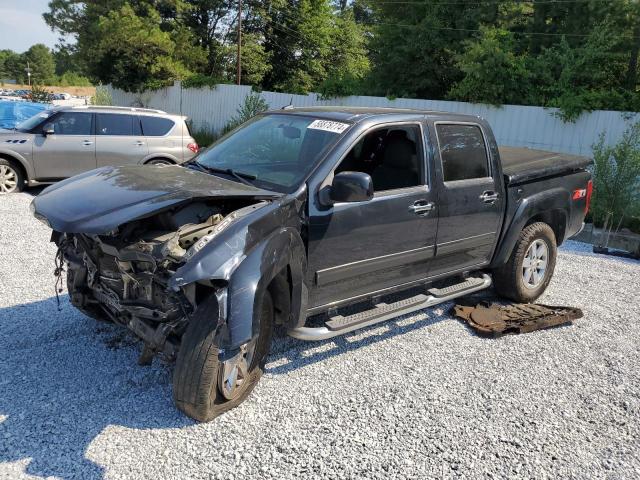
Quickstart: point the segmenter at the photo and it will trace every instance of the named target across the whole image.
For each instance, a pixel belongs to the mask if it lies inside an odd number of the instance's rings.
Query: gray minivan
[[[94,106],[58,107],[40,113],[20,124],[14,130],[0,130],[0,194],[20,191],[23,187],[53,182],[96,168],[109,165],[142,164],[180,164],[194,157],[199,147],[190,133],[184,116],[168,114],[160,110],[128,107]]]

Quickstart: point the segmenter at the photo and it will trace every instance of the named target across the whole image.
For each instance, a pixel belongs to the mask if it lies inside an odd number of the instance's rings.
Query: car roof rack
[[[99,105],[82,105],[78,106],[73,106],[72,109],[95,109],[116,110],[134,112],[142,112],[155,113],[166,114],[166,112],[162,110],[156,109],[145,108],[133,107],[111,106]]]

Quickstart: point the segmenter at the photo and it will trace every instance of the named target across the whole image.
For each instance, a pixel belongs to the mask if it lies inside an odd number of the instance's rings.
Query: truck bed
[[[585,169],[592,164],[592,160],[587,157],[519,147],[512,147],[500,146],[499,150],[503,172],[507,185],[513,185],[527,182],[538,179],[562,175]]]

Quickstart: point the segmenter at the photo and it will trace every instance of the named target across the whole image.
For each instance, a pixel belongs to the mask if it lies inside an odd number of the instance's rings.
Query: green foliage
[[[90,61],[89,68],[94,76],[123,90],[131,92],[138,92],[148,89],[158,89],[172,84],[174,80],[185,76],[188,72],[183,63],[177,59],[181,52],[177,52],[170,35],[161,28],[162,20],[159,13],[149,7],[146,16],[138,16],[130,4],[126,3],[121,9],[112,11],[105,17],[100,18],[97,28],[99,40],[95,48],[95,60]]]
[[[640,121],[625,131],[620,141],[616,145],[610,146],[605,143],[605,134],[601,134],[599,140],[592,146],[594,162],[593,180],[594,184],[594,191],[591,210],[593,217],[602,220],[608,213],[614,219],[620,218],[624,214],[628,216],[635,213],[640,213]]]
[[[31,71],[31,81],[35,83],[46,84],[55,80],[55,64],[52,52],[44,44],[35,44],[24,53],[18,54],[10,50],[0,50],[0,78],[14,79],[21,83],[28,83],[28,78],[26,68],[29,67]]]
[[[20,61],[20,55],[19,55],[11,50],[5,49],[0,51],[0,80],[7,79],[15,79],[14,74]]]
[[[465,51],[456,57],[456,64],[464,75],[461,81],[454,85],[447,96],[455,99],[477,103],[482,102],[497,105],[508,103],[522,104],[527,102],[531,86],[529,82],[529,74],[526,68],[524,56],[517,55],[515,51],[513,36],[509,31],[503,29],[482,27],[480,39],[467,41]]]
[[[35,83],[46,84],[52,81],[55,77],[55,63],[52,52],[44,44],[35,44],[26,51],[22,56],[22,61],[24,65],[28,64],[31,71],[31,80]],[[26,72],[24,72],[22,79],[26,78]]]
[[[331,56],[332,60],[327,67],[327,77],[314,89],[325,98],[338,97],[358,94],[365,91],[365,80],[370,71],[370,63],[368,58],[363,27],[356,23],[353,11],[345,8],[346,9],[337,16],[334,28],[335,34],[332,38]]]
[[[313,91],[321,91],[328,96],[353,92],[359,80],[368,74],[369,66],[364,29],[356,23],[353,11],[347,8],[339,13],[335,13],[328,0],[276,0],[265,21],[268,22],[262,30],[265,40],[265,47],[271,54],[272,71],[267,72],[261,86],[265,89],[299,93],[307,93]]]
[[[196,141],[200,148],[205,148],[209,146],[215,142],[220,136],[209,130],[205,129],[200,129],[202,130],[192,131],[192,136]]]
[[[186,89],[191,88],[201,88],[208,87],[213,90],[216,86],[216,85],[221,83],[225,83],[222,79],[198,73],[196,73],[186,77],[182,82],[182,87]]]
[[[573,121],[583,112],[595,109],[640,110],[638,59],[640,52],[640,3],[631,0],[563,2],[467,1],[402,2],[371,0],[270,0],[266,2],[245,1],[242,19],[242,82],[262,89],[300,93],[315,91],[327,98],[356,94],[462,100],[500,105],[507,103],[558,107],[563,120]],[[131,91],[162,87],[182,78],[184,87],[210,86],[219,83],[236,83],[236,54],[237,0],[50,0],[44,19],[58,34],[76,39],[74,45],[61,45],[55,55],[56,75],[72,72],[87,76],[93,83],[104,82]],[[1,51],[0,70],[1,76],[23,79],[26,56]],[[45,51],[39,49],[37,64],[48,64]]]
[[[91,97],[90,102],[93,105],[104,105],[108,106],[113,105],[113,102],[111,94],[107,87],[100,84],[96,88],[95,95]]]
[[[225,134],[249,120],[260,113],[268,110],[269,106],[262,96],[256,92],[252,92],[246,96],[244,102],[237,110],[236,115],[232,117],[220,133]]]
[[[50,103],[49,96],[49,92],[40,85],[34,83],[31,88],[30,96],[30,100],[34,102],[43,103]]]

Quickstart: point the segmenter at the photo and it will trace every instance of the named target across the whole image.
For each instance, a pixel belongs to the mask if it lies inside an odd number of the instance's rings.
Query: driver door
[[[95,136],[93,132],[93,113],[78,111],[64,111],[54,116],[42,126],[42,130],[35,136],[33,149],[35,172],[38,180],[55,180],[70,177],[79,173],[96,168],[95,143]],[[46,135],[43,131],[51,128],[54,132]]]
[[[419,123],[387,125],[373,128],[360,137],[341,161],[334,173],[342,171],[361,171],[372,176],[375,197],[369,201],[353,203],[337,203],[325,209],[310,207],[308,267],[310,291],[310,308],[321,308],[343,300],[353,299],[400,285],[418,281],[427,277],[429,265],[434,255],[437,225],[437,213],[434,194],[427,174],[423,126]]]

